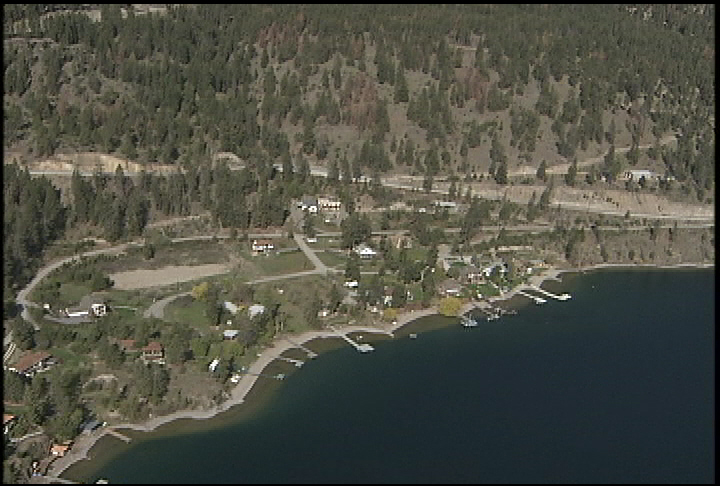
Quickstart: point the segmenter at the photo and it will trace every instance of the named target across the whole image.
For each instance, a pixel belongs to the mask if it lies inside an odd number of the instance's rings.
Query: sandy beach
[[[140,424],[118,424],[102,428],[90,434],[80,435],[67,455],[54,461],[47,472],[47,477],[58,477],[69,467],[76,462],[88,458],[88,452],[99,439],[117,429],[121,434],[123,428],[147,432],[175,420],[182,419],[208,419],[237,405],[242,404],[259,376],[245,374],[231,392],[229,398],[219,406],[206,410],[190,410],[180,411],[167,415],[153,418]],[[318,338],[337,338],[340,334],[332,330],[313,330],[297,335],[277,335],[271,345],[263,350],[249,368],[248,373],[260,373],[283,353]],[[519,286],[510,291],[499,296],[489,298],[490,303],[507,300],[517,295],[518,291],[541,285],[546,280],[558,280],[561,273],[582,272],[605,268],[631,268],[635,267],[670,268],[712,268],[715,264],[682,264],[665,266],[651,265],[598,264],[579,268],[546,268],[541,274],[531,276],[528,284]],[[421,310],[406,312],[397,317],[394,323],[376,327],[352,325],[344,326],[336,330],[342,333],[361,332],[386,334],[390,335],[414,320],[439,313],[435,306]],[[477,306],[476,302],[469,302],[462,308],[461,313],[465,313]]]

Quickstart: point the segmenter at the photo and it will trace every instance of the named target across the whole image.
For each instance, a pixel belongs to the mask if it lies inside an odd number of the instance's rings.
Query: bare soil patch
[[[232,267],[227,264],[205,264],[207,265],[185,266],[168,266],[154,270],[135,270],[111,274],[110,277],[115,283],[114,287],[117,289],[126,290],[166,285],[212,276],[229,272]]]

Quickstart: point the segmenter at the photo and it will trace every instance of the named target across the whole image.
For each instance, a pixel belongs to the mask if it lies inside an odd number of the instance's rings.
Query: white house
[[[232,329],[223,331],[223,338],[227,340],[232,340],[236,338],[239,333],[239,330],[235,330]]]
[[[254,318],[256,316],[265,312],[265,308],[263,305],[257,304],[253,304],[255,305],[251,305],[248,309],[248,313],[250,318]]]
[[[630,180],[639,181],[643,177],[649,182],[653,178],[659,177],[653,172],[649,170],[645,169],[641,169],[639,170],[629,170],[625,172],[625,179]]]
[[[375,257],[377,254],[377,252],[365,244],[361,244],[356,247],[354,251],[362,258],[367,259]]]
[[[214,372],[216,369],[220,361],[219,358],[215,358],[210,364],[208,368],[210,372]]]
[[[102,317],[106,315],[107,313],[107,308],[106,304],[102,303],[93,303],[95,304],[91,304],[91,311],[95,317]]]
[[[313,196],[304,196],[301,200],[297,207],[301,208],[303,211],[307,211],[310,213],[318,213],[318,199]]]
[[[237,314],[237,313],[239,309],[237,305],[229,301],[225,301],[224,304],[224,308],[234,315]]]

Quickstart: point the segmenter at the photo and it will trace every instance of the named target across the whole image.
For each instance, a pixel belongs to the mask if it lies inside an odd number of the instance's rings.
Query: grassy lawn
[[[87,362],[88,358],[87,356],[82,356],[72,352],[65,348],[52,347],[48,350],[54,357],[58,358],[63,366],[67,366],[75,368],[81,364]]]
[[[66,282],[61,284],[59,291],[60,293],[60,300],[70,305],[77,305],[84,296],[91,293],[90,287],[72,282]]]
[[[170,321],[185,323],[199,330],[209,330],[209,323],[205,313],[205,304],[202,302],[196,302],[189,296],[178,298],[166,306],[165,311],[165,318]]]
[[[407,254],[409,261],[413,261],[417,260],[424,261],[427,257],[428,250],[426,248],[418,247],[414,247],[407,250]]]
[[[273,255],[254,257],[253,261],[262,271],[266,275],[276,275],[297,272],[307,270],[313,270],[313,266],[301,251],[296,252]]]
[[[332,267],[344,266],[346,263],[346,259],[345,255],[332,252],[323,251],[319,251],[315,253],[321,261],[326,265]]]
[[[474,286],[477,291],[481,293],[484,297],[491,296],[495,296],[499,295],[499,291],[494,287],[492,285],[486,284],[478,284]]]

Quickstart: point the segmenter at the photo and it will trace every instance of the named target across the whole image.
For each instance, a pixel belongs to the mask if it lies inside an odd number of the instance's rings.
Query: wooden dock
[[[127,443],[130,443],[132,439],[131,438],[126,436],[114,429],[109,429],[108,432],[111,435]]]

